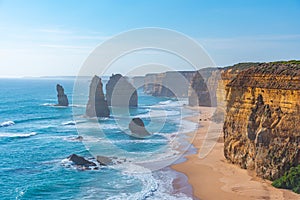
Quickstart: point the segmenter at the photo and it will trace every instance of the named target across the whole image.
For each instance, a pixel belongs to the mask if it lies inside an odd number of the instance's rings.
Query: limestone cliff
[[[69,104],[67,95],[64,92],[64,88],[59,84],[56,85],[57,94],[58,102],[57,106],[68,106]]]
[[[177,97],[179,98],[184,97],[188,97],[188,89],[193,78],[196,72],[192,71],[171,71],[167,72],[154,74],[147,74],[145,77],[144,84],[145,82],[144,88],[144,92],[151,95],[155,96],[164,97]]]
[[[116,74],[111,76],[107,84],[106,85],[106,98],[109,106],[116,106],[121,107],[126,106],[133,107],[137,107],[138,103],[138,97],[136,89],[132,85],[127,79],[120,74]]]
[[[237,164],[246,169],[254,169],[258,176],[272,180],[281,176],[291,167],[300,164],[300,127],[298,124],[300,120],[300,62],[292,61],[286,62],[263,63],[253,67],[240,71],[233,80],[226,85],[226,99],[227,103],[226,112],[226,116],[223,129],[224,133],[224,156],[231,162]]]
[[[212,79],[218,82],[214,84],[217,85],[216,92],[215,96],[211,97],[216,98],[215,102],[217,103],[217,107],[215,112],[211,119],[217,122],[223,123],[226,115],[226,91],[225,89],[227,84],[231,82],[240,72],[249,68],[258,66],[261,63],[248,62],[244,63],[239,63],[232,66],[224,67],[226,68],[219,68],[217,72],[214,72],[219,74],[213,76],[218,77]],[[211,93],[214,93],[214,90],[212,90]]]
[[[105,99],[105,97],[103,91],[103,85],[101,80],[102,79],[97,76],[94,76],[91,82],[90,86],[89,95],[89,99],[86,108],[86,115],[90,117],[109,117],[110,115],[110,113],[107,102]]]

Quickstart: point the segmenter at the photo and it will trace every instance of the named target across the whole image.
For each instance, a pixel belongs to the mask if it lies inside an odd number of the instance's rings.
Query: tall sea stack
[[[86,115],[90,117],[109,117],[110,113],[107,102],[105,99],[105,97],[103,91],[103,85],[101,80],[102,79],[95,75],[92,80],[90,85],[89,98],[86,108]]]
[[[138,97],[136,89],[131,85],[133,84],[129,83],[127,79],[120,74],[116,74],[111,76],[106,86],[106,96],[107,102],[109,106],[126,107],[126,106],[133,107],[137,107],[138,103]]]
[[[59,84],[56,85],[57,94],[58,102],[57,106],[68,106],[69,104],[67,95],[64,92],[64,88]]]

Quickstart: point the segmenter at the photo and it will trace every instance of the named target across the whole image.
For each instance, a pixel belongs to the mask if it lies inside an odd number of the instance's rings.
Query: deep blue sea
[[[179,173],[167,169],[157,170],[172,163],[180,158],[183,150],[188,146],[185,134],[196,128],[195,124],[182,120],[186,116],[192,115],[193,111],[182,108],[187,99],[176,99],[152,97],[144,94],[142,90],[138,90],[139,100],[139,107],[129,111],[130,117],[139,117],[143,119],[147,128],[154,134],[148,139],[137,139],[127,135],[128,125],[121,111],[115,113],[111,118],[95,119],[89,119],[84,116],[87,97],[86,93],[77,93],[73,104],[73,96],[74,78],[20,78],[18,79],[0,79],[0,200],[17,199],[31,200],[36,199],[132,199],[192,199],[185,194],[174,190],[172,183]],[[98,155],[115,157],[117,164],[110,166],[101,166],[99,170],[81,170],[73,166],[66,158],[74,153],[93,161],[93,156]],[[60,107],[54,106],[57,102],[56,91],[55,87],[57,83],[61,84],[64,88],[70,103],[70,107]],[[89,80],[82,83],[84,88],[88,88]],[[76,140],[78,134],[84,137],[83,141]]]

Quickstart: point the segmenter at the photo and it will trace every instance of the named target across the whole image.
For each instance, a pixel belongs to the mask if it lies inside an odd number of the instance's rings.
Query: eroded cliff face
[[[212,72],[213,77],[209,77],[214,83],[210,85],[214,85],[214,87],[210,86],[212,93],[217,93],[211,97],[216,98],[215,103],[216,101],[216,110],[213,116],[212,115],[212,120],[219,123],[223,123],[226,116],[226,87],[240,72],[249,68],[258,66],[261,63],[246,62],[248,63],[239,63],[232,66],[224,67],[226,68],[220,68],[218,71],[214,72],[219,74],[213,74]]]
[[[226,85],[226,99],[227,103],[226,112],[226,116],[223,129],[224,133],[224,156],[231,162],[237,164],[243,168],[255,170],[258,176],[273,180],[281,176],[291,167],[300,164],[300,85],[300,62],[277,62],[275,63],[265,63],[239,72],[235,78]]]
[[[145,79],[144,92],[151,95],[155,96],[164,97],[188,97],[188,90],[192,80],[196,72],[192,71],[172,71],[168,72],[155,74],[146,74]]]

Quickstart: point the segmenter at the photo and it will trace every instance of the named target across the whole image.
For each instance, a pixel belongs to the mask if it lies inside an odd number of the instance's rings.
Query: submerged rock
[[[87,160],[83,157],[79,156],[75,154],[73,154],[69,156],[68,159],[74,163],[76,165],[83,167],[87,167],[96,166],[96,164],[92,162]]]
[[[109,117],[110,115],[110,113],[107,102],[105,99],[105,97],[103,91],[103,85],[101,79],[101,78],[95,75],[92,80],[90,85],[89,98],[86,108],[86,115],[90,117]]]
[[[145,128],[144,121],[143,123],[142,119],[138,118],[133,118],[129,124],[129,128],[132,134],[132,136],[140,138],[145,138],[151,136],[151,132],[150,134]]]
[[[111,76],[107,84],[106,85],[106,98],[109,106],[125,107],[126,106],[133,107],[137,107],[138,103],[138,97],[137,92],[134,86],[130,83],[129,83],[127,79],[120,74],[116,74]]]
[[[98,161],[100,165],[104,165],[105,166],[114,164],[113,163],[112,158],[107,157],[103,156],[97,156],[97,161]]]
[[[68,106],[69,104],[67,95],[64,92],[64,88],[59,84],[56,85],[57,94],[58,102],[57,106]]]

